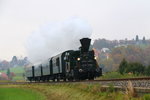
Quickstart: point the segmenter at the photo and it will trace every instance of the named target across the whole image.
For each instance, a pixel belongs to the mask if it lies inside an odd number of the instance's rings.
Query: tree
[[[144,35],[142,42],[144,45],[146,42],[145,36]]]
[[[137,34],[136,36],[136,42],[140,41],[139,40],[139,38]]]
[[[7,71],[7,75],[9,79],[11,76],[10,69],[8,67]]]
[[[13,57],[10,63],[11,67],[13,67],[17,65],[18,65],[18,60],[16,56],[13,56]]]
[[[127,69],[126,68],[126,73],[131,72],[135,74],[144,74],[145,66],[144,66],[140,63],[136,62],[134,63],[129,63]]]
[[[119,71],[122,75],[124,73],[126,68],[127,68],[128,64],[126,60],[125,61],[125,57],[121,62],[119,66]]]

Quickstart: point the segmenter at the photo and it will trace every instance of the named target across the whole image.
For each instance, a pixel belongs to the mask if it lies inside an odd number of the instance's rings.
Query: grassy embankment
[[[130,93],[130,91],[123,92],[119,91],[115,91],[115,90],[112,85],[107,90],[103,88],[98,84],[93,85],[89,84],[56,84],[58,85],[50,84],[46,84],[44,85],[8,85],[3,87],[3,85],[0,85],[0,94],[0,100],[150,100],[150,95],[148,95],[148,94],[141,97],[140,97],[137,95],[130,95],[135,93]],[[126,78],[139,77],[139,76],[131,74],[126,74],[122,75],[117,72],[110,72],[112,73],[108,73],[101,77],[100,78],[100,79],[119,78]],[[14,68],[10,69],[10,70],[16,74],[17,73],[24,73],[24,72],[23,68]],[[21,77],[23,76],[19,74],[15,76],[17,77]],[[22,79],[24,78],[14,78],[18,80]],[[14,98],[12,98],[10,99],[9,96]],[[3,93],[1,93],[2,92],[3,90]],[[45,98],[47,99],[42,99]]]
[[[7,86],[5,85],[7,92],[13,92],[13,91],[16,93],[12,96],[16,96],[16,98],[19,94],[19,92],[16,92],[13,90],[12,89],[11,91],[12,87],[16,89],[22,89],[22,90],[27,92],[27,93],[31,93],[33,92],[28,92],[27,88],[29,91],[33,90],[33,91],[37,91],[44,95],[44,96],[40,98],[42,98],[46,97],[46,99],[45,100],[150,100],[150,95],[147,95],[149,94],[139,97],[138,95],[134,95],[137,94],[131,91],[122,92],[118,91],[114,91],[116,90],[111,86],[107,89],[101,87],[101,85],[97,84],[63,84],[46,84],[40,85],[42,84],[37,85],[33,84],[35,85],[9,85]],[[28,99],[26,97],[26,99],[23,100],[35,100],[36,99]],[[22,100],[24,99],[9,99],[12,100]],[[32,94],[32,96],[37,96],[34,94]],[[0,95],[0,100],[3,100],[1,97]],[[24,95],[27,97],[29,97],[26,94]],[[44,99],[37,99],[36,100],[42,100]],[[24,87],[26,89],[25,90],[23,89]],[[6,94],[3,96],[7,96]],[[0,88],[2,86],[1,84]],[[8,88],[9,86],[9,90]],[[3,99],[5,100],[7,99]]]

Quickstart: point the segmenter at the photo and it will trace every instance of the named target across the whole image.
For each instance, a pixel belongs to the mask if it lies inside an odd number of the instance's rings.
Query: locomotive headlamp
[[[77,58],[78,61],[80,61],[80,58]]]
[[[83,72],[83,70],[81,69],[79,69],[79,72]]]
[[[98,58],[94,57],[95,60]]]

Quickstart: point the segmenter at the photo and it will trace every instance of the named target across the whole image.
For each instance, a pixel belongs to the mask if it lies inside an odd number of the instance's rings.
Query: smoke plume
[[[31,34],[28,38],[26,42],[26,49],[29,58],[32,63],[35,63],[40,62],[58,54],[64,51],[69,50],[75,50],[79,48],[80,46],[79,38],[80,39],[84,37],[90,37],[92,33],[92,29],[88,22],[82,19],[78,18],[71,18],[62,22],[52,23],[47,24],[43,26],[37,31]]]

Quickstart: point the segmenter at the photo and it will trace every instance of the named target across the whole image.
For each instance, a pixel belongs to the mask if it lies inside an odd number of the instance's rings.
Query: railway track
[[[55,84],[64,83],[89,83],[87,84],[92,83],[90,84],[94,83],[98,83],[103,85],[107,85],[111,84],[115,86],[126,86],[128,83],[128,81],[131,81],[134,87],[143,87],[150,88],[150,77],[142,77],[140,78],[128,78],[114,79],[107,79],[93,80],[78,81],[68,81],[64,82],[64,81],[55,82],[51,81],[49,82],[0,82],[0,84],[44,84],[48,83],[46,84],[52,84],[50,83],[54,84],[57,83]]]

